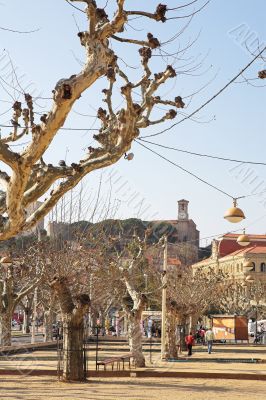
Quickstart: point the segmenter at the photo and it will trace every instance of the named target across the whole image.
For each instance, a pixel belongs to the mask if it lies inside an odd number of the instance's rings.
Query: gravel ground
[[[223,399],[232,400],[237,399],[246,400],[265,399],[266,387],[266,382],[258,381],[223,380],[187,379],[124,378],[116,379],[94,379],[82,384],[72,384],[58,383],[54,378],[44,377],[21,377],[21,378],[5,376],[1,378],[0,387],[0,400],[41,400],[45,399],[76,400],[164,400],[215,400]]]

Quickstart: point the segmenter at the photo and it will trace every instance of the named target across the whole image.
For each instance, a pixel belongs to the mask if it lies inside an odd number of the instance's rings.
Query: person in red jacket
[[[194,344],[194,335],[193,337],[192,332],[190,332],[189,335],[188,334],[185,338],[185,341],[187,346],[188,352],[188,356],[191,356],[192,354],[192,347]]]

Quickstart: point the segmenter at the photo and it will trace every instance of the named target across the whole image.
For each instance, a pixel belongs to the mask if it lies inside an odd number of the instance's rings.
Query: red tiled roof
[[[239,250],[243,250],[243,248],[237,243],[237,239],[239,235],[240,234],[234,234],[228,233],[219,238],[219,257],[223,257],[229,254],[231,254]],[[266,235],[255,235],[246,233],[248,234],[250,240],[250,244],[245,248],[250,248],[255,246],[259,247],[264,246],[266,245]]]
[[[266,235],[264,235],[250,234],[246,233],[249,237],[251,240],[260,239],[265,239],[266,242]],[[226,238],[232,239],[230,238],[234,239],[237,239],[239,235],[240,234],[236,234],[229,233],[225,234],[220,238],[228,239]]]
[[[247,254],[266,254],[266,246],[255,246],[251,247],[248,247],[244,249],[241,249],[227,255],[228,256],[242,255]]]

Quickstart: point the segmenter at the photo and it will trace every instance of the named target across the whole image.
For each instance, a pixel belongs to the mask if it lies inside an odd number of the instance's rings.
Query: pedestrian
[[[188,356],[191,356],[192,354],[192,347],[194,344],[194,335],[193,337],[192,332],[190,332],[189,335],[188,334],[185,338],[185,341],[187,346],[188,352]]]
[[[202,344],[203,346],[205,342],[204,337],[205,339],[205,331],[203,327],[200,327],[199,333],[201,345]]]
[[[212,330],[212,328],[208,328],[205,334],[205,340],[207,344],[208,353],[211,354],[212,350],[213,341],[215,340],[214,334]]]

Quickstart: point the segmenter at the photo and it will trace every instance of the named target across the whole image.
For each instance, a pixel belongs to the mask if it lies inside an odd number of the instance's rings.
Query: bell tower
[[[178,201],[178,220],[187,220],[189,219],[188,210],[188,205],[189,201],[183,199]]]

